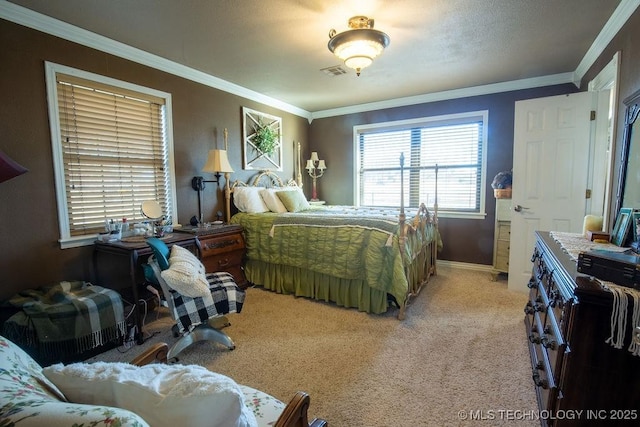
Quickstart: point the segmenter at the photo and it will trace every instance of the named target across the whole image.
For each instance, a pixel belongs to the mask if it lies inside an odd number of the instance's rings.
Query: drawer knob
[[[544,347],[551,350],[556,350],[557,348],[557,344],[556,340],[552,339],[551,339],[546,335],[541,338],[541,342]]]
[[[525,314],[530,315],[534,314],[535,312],[535,311],[531,303],[532,302],[527,302],[527,303],[524,309]]]
[[[540,344],[541,342],[541,341],[540,337],[534,334],[535,333],[530,333],[528,337],[529,341],[534,344]]]
[[[221,267],[225,267],[229,265],[230,264],[230,260],[227,258],[226,258],[218,261],[218,265]]]
[[[532,378],[536,386],[541,387],[544,389],[548,389],[548,383],[546,379],[542,379],[537,369],[534,369],[532,374]]]

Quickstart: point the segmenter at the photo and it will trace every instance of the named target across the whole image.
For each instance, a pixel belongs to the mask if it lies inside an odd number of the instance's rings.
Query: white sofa
[[[69,402],[57,386],[44,375],[43,368],[18,346],[0,335],[0,425],[17,425],[25,427],[46,425],[52,427],[82,425],[101,426],[146,427],[150,424],[133,411],[111,406],[92,405]],[[299,391],[288,405],[261,391],[240,384],[245,405],[255,416],[258,426],[299,427],[305,426],[321,427],[326,426],[325,420],[313,420],[309,425],[306,414],[309,403],[309,395]],[[133,361],[132,364],[141,365],[156,361],[165,361],[168,348],[165,343],[155,345]]]

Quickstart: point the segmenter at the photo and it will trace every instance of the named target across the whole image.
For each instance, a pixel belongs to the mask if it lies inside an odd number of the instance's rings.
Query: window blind
[[[58,104],[69,227],[71,236],[89,234],[104,230],[104,219],[126,219],[132,221],[143,219],[139,206],[145,200],[158,200],[166,213],[171,205],[167,147],[164,130],[165,111],[164,100],[58,73],[57,78]]]
[[[404,154],[404,182],[405,206],[418,206],[421,202],[431,207],[435,202],[435,169],[438,165],[438,205],[442,211],[479,212],[481,208],[481,193],[483,166],[483,156],[484,122],[481,116],[470,117],[441,122],[412,124],[406,127],[386,127],[382,129],[367,129],[358,132],[360,169],[359,192],[360,204],[364,206],[384,206],[395,207],[400,206],[400,155]]]

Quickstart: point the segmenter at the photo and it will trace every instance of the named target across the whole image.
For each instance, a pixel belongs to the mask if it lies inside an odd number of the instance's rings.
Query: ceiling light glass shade
[[[369,28],[357,28],[333,35],[328,42],[328,49],[344,62],[347,67],[355,69],[359,76],[360,70],[372,64],[374,58],[380,55],[389,44],[390,40],[388,35],[380,31]]]
[[[226,150],[215,149],[209,151],[207,160],[201,172],[207,172],[212,173],[221,172],[230,173],[234,172],[229,162]]]

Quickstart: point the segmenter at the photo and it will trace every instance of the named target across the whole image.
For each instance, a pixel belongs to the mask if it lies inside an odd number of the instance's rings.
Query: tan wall
[[[29,169],[28,173],[0,184],[0,216],[2,223],[0,242],[1,262],[0,299],[13,295],[16,291],[61,280],[80,279],[91,280],[91,247],[60,250],[58,242],[59,232],[43,62],[49,61],[164,91],[172,94],[177,193],[178,221],[185,224],[197,212],[197,192],[191,189],[191,177],[200,174],[209,149],[223,146],[222,130],[228,127],[230,162],[235,171],[230,178],[246,180],[256,172],[242,170],[241,136],[242,132],[242,106],[282,117],[285,152],[283,177],[293,178],[294,156],[293,141],[300,141],[306,150],[308,129],[307,120],[246,99],[23,27],[0,19],[0,38],[3,46],[0,50],[0,83],[4,101],[0,106],[0,149]],[[212,220],[217,210],[223,210],[222,195],[213,184],[207,184],[204,194],[203,212],[206,220]]]

